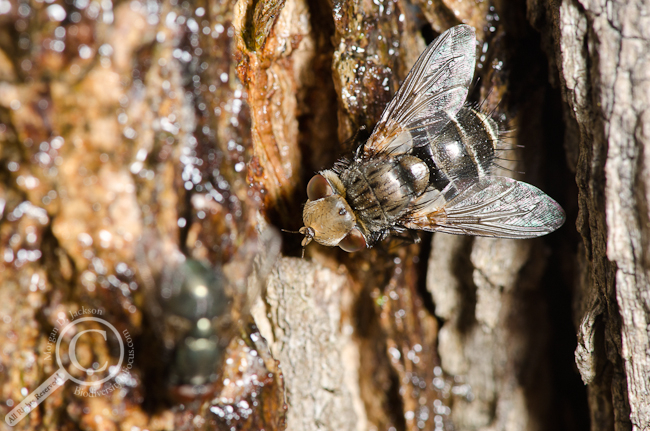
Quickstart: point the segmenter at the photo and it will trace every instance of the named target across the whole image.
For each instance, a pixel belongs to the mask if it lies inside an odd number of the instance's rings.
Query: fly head
[[[343,196],[335,192],[330,183],[323,175],[318,174],[313,177],[308,184],[307,191],[309,199],[305,205],[303,212],[303,221],[304,225],[299,232],[305,236],[302,242],[303,248],[313,240],[320,244],[328,246],[338,246],[347,251],[355,251],[366,246],[364,236],[356,225],[357,221],[353,211]]]

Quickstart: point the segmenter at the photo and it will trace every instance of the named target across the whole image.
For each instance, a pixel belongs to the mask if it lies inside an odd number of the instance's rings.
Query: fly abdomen
[[[491,170],[495,155],[495,148],[498,143],[499,135],[498,124],[489,116],[479,110],[469,107],[462,107],[456,116],[458,122],[463,129],[467,138],[465,144],[476,166],[480,176],[489,175]]]
[[[403,170],[405,176],[412,191],[415,196],[418,196],[422,194],[428,186],[430,178],[429,167],[419,158],[412,155],[407,155],[399,158],[399,163]]]
[[[413,154],[427,153],[430,158],[423,157],[428,163],[431,170],[431,179],[430,184],[440,191],[447,188],[446,198],[453,197],[459,190],[461,184],[468,184],[481,177],[489,175],[494,158],[495,146],[498,141],[498,124],[484,113],[470,107],[463,107],[436,136],[429,135],[429,145],[416,150]],[[455,183],[448,187],[450,182]]]

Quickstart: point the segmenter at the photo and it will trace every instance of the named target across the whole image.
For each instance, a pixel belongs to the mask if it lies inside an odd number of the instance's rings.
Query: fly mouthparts
[[[301,243],[302,246],[305,247],[314,239],[315,233],[313,228],[309,227],[302,227],[299,231],[299,233],[304,235],[304,237]]]

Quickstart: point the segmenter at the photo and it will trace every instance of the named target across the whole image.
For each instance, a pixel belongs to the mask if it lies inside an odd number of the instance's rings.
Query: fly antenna
[[[280,230],[287,233],[296,234],[300,234],[302,233],[298,231],[294,231],[283,229]]]

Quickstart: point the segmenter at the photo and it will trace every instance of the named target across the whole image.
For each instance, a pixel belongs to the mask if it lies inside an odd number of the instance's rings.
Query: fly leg
[[[399,247],[414,244],[418,244],[422,241],[416,231],[407,229],[402,230],[404,231],[393,232],[390,238],[389,250],[393,250]]]

